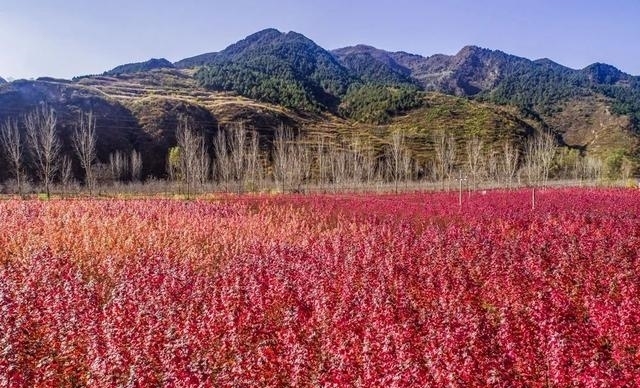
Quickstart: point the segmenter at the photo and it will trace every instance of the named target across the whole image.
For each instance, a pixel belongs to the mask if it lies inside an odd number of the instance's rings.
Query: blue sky
[[[546,57],[572,68],[582,68],[594,62],[607,62],[633,75],[640,75],[640,0],[539,0],[535,1],[503,0],[443,0],[437,1],[383,0],[375,1],[349,0],[299,1],[289,0],[228,0],[222,1],[114,0],[110,1],[64,0],[0,0],[0,76],[18,78],[49,76],[68,78],[78,75],[99,73],[124,63],[141,61],[154,57],[164,57],[172,61],[207,52],[218,51],[249,34],[268,27],[301,33],[328,49],[363,43],[389,50],[401,50],[428,56],[436,53],[453,54],[465,45],[472,44],[534,59]]]

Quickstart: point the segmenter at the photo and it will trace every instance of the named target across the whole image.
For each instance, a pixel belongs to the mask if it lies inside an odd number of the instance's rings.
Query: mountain
[[[105,72],[103,75],[116,76],[114,75],[127,74],[141,72],[145,72],[157,69],[161,69],[174,68],[174,64],[167,60],[163,58],[157,59],[153,58],[147,61],[136,63],[132,63],[118,66],[111,70]]]
[[[489,153],[499,153],[503,139],[513,139],[523,151],[523,140],[540,131],[552,132],[567,151],[618,163],[621,157],[640,163],[640,78],[629,75],[610,65],[597,63],[578,70],[568,68],[545,58],[532,60],[485,48],[466,46],[454,55],[435,54],[427,57],[400,51],[391,53],[365,44],[328,51],[299,33],[267,29],[251,35],[218,52],[207,53],[171,63],[164,58],[119,66],[101,75],[77,77],[70,81],[45,78],[28,81],[22,80],[0,85],[0,123],[11,117],[19,119],[43,101],[49,103],[57,112],[65,153],[72,155],[70,137],[80,111],[94,110],[99,134],[98,160],[107,164],[111,152],[138,150],[143,154],[144,176],[164,177],[168,149],[175,145],[175,129],[179,120],[186,118],[210,140],[218,128],[241,123],[260,132],[264,149],[270,147],[274,130],[282,125],[295,128],[310,139],[321,137],[340,144],[354,136],[364,137],[382,156],[389,132],[402,128],[408,135],[409,146],[423,164],[433,157],[432,132],[444,130],[454,135],[462,146],[471,136],[482,136]],[[0,157],[0,180],[7,176]],[[464,163],[464,152],[459,151],[459,163]]]
[[[332,51],[344,67],[354,70],[354,75],[363,79],[376,78],[385,83],[394,76],[403,75],[419,85],[425,90],[480,99],[497,103],[513,105],[544,120],[548,120],[572,104],[587,101],[591,104],[595,100],[600,105],[605,105],[613,113],[630,117],[630,124],[625,126],[625,130],[640,132],[640,78],[629,75],[610,65],[597,63],[580,70],[571,69],[545,58],[533,61],[528,59],[507,54],[501,51],[486,49],[474,46],[466,46],[454,55],[438,54],[428,57],[402,52],[388,52],[367,46],[355,46]],[[606,125],[592,124],[593,131],[598,131]],[[571,121],[585,121],[582,116]],[[373,72],[368,69],[386,69],[382,71]],[[592,107],[598,111],[601,107]],[[581,147],[586,144],[574,144]]]
[[[7,82],[4,78],[0,77],[0,85],[7,83]]]
[[[345,94],[351,81],[348,71],[328,52],[303,35],[294,32],[282,33],[272,28],[254,34],[230,46],[218,53],[213,53],[177,62],[175,66],[184,67],[191,63],[201,63],[205,65],[195,75],[201,86],[217,90],[233,91],[248,97],[281,105],[289,108],[314,111],[325,110],[336,110],[341,96]]]

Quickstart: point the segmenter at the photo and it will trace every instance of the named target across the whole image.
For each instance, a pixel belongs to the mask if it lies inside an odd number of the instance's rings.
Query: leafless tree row
[[[15,177],[18,193],[22,194],[26,171],[25,167],[28,163],[43,188],[47,197],[51,196],[51,188],[55,180],[59,182],[66,191],[74,180],[74,173],[72,157],[62,153],[62,145],[57,126],[57,116],[55,110],[46,104],[42,104],[24,116],[21,122],[25,131],[21,132],[20,122],[15,119],[7,119],[0,127],[0,149],[9,163],[11,173]],[[71,137],[71,144],[80,167],[84,173],[85,185],[91,195],[96,182],[96,174],[101,175],[104,165],[97,163],[96,152],[96,121],[92,112],[81,112]],[[140,153],[134,150],[129,155],[117,150],[109,156],[109,169],[112,179],[140,179],[142,175],[142,161]]]
[[[385,140],[354,135],[339,137],[327,134],[309,138],[283,126],[275,130],[273,138],[260,138],[259,134],[241,124],[219,128],[213,137],[207,137],[201,128],[196,128],[188,119],[180,118],[175,129],[176,142],[167,155],[167,174],[169,179],[179,182],[188,197],[205,189],[205,185],[216,184],[225,191],[242,193],[274,187],[283,192],[300,192],[310,186],[335,191],[378,184],[391,185],[397,192],[402,183],[428,181],[442,189],[448,189],[457,181],[460,186],[464,180],[470,189],[478,189],[483,182],[496,182],[508,188],[514,185],[546,185],[550,178],[559,174],[578,180],[599,179],[607,168],[600,160],[558,148],[553,136],[543,133],[530,137],[524,144],[508,139],[499,144],[490,144],[478,136],[456,137],[453,132],[435,131],[422,141],[428,151],[419,156],[409,145],[417,143],[401,130],[391,131]],[[9,119],[0,126],[0,147],[21,194],[28,165],[35,174],[49,197],[52,183],[55,179],[66,189],[74,180],[73,161],[69,154],[64,156],[58,132],[55,110],[43,105],[24,116],[22,123]],[[140,181],[143,177],[142,155],[137,151],[115,150],[103,164],[97,157],[96,120],[92,112],[81,112],[71,138],[76,164],[82,171],[86,190],[92,195],[98,183]]]

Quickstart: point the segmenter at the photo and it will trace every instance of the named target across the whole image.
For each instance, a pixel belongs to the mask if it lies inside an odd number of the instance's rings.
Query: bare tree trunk
[[[596,158],[592,157],[586,157],[586,159],[584,162],[585,175],[589,180],[594,181],[598,181],[602,179],[604,170],[602,161]]]
[[[551,135],[544,133],[529,139],[526,144],[527,154],[525,160],[525,165],[526,171],[530,184],[535,185],[541,182],[546,185],[549,175],[550,168],[554,158],[556,151],[555,141]]]
[[[500,165],[499,156],[498,152],[494,150],[488,155],[487,164],[487,173],[489,180],[494,182],[499,185],[501,177],[500,174]]]
[[[318,136],[316,143],[316,162],[317,176],[316,183],[323,189],[326,182],[326,161],[325,140],[323,136]]]
[[[445,157],[446,173],[448,181],[449,183],[452,180],[455,172],[456,159],[457,149],[456,142],[453,136],[447,136],[446,147]],[[447,190],[449,190],[449,186],[447,186]]]
[[[502,165],[503,174],[507,183],[507,187],[511,188],[513,179],[517,171],[519,159],[519,152],[518,148],[514,146],[511,142],[507,140],[503,146],[503,167]]]
[[[7,158],[11,165],[16,180],[18,193],[22,197],[22,186],[21,182],[23,150],[17,121],[8,119],[2,126],[0,129],[0,144]]]
[[[129,159],[124,152],[117,150],[109,155],[109,164],[112,176],[112,179],[116,182],[122,181],[127,179],[129,172]]]
[[[276,130],[274,141],[273,170],[273,177],[275,182],[280,184],[282,192],[286,192],[287,185],[290,185],[291,176],[291,144],[293,141],[293,135],[290,129],[289,129],[282,126]]]
[[[395,193],[398,193],[398,182],[403,179],[402,175],[404,171],[404,159],[408,154],[406,150],[405,140],[405,136],[404,132],[398,131],[392,134],[391,141],[387,150],[387,160],[390,174],[391,173],[394,184]]]
[[[364,180],[367,185],[371,184],[374,179],[375,179],[377,162],[376,156],[373,147],[369,144],[364,152],[363,157],[363,166],[365,175]]]
[[[331,171],[331,178],[333,182],[335,193],[343,185],[347,178],[348,172],[348,155],[344,150],[340,150],[335,147],[330,147],[329,152],[329,163]]]
[[[402,153],[401,163],[402,169],[401,177],[404,181],[405,185],[405,189],[407,188],[409,183],[412,179],[413,168],[414,166],[410,151],[406,148]]]
[[[59,158],[61,147],[56,128],[57,120],[54,110],[46,105],[42,105],[25,116],[25,124],[27,136],[27,142],[29,146],[36,169],[44,185],[47,198],[50,198],[50,185],[58,170],[59,166]]]
[[[238,193],[242,192],[245,181],[245,178],[247,174],[246,163],[247,162],[245,154],[247,150],[247,132],[243,124],[241,124],[236,127],[230,129],[228,133],[229,149],[233,171],[233,178],[236,184],[237,191]]]
[[[233,174],[233,166],[232,161],[229,155],[226,132],[223,130],[219,129],[215,138],[214,139],[214,148],[216,159],[216,165],[218,174],[218,178],[221,184],[223,184],[225,191],[228,191],[228,185]]]
[[[548,182],[550,171],[557,149],[555,139],[549,134],[545,133],[538,136],[536,142],[537,150],[542,168],[542,178],[545,186]]]
[[[441,182],[441,188],[445,190],[445,179],[451,180],[456,160],[456,144],[455,139],[451,136],[447,136],[444,131],[439,131],[434,134],[434,149],[436,165],[437,165],[438,177]]]
[[[301,139],[296,139],[294,157],[297,161],[293,164],[298,166],[295,174],[297,182],[297,190],[299,193],[303,192],[302,186],[307,183],[311,180],[312,164],[312,157],[310,148],[308,144],[304,143]]]
[[[484,166],[483,155],[483,141],[476,136],[474,136],[471,140],[467,142],[467,168],[472,180],[472,186],[474,190],[476,190],[479,177],[481,176],[481,173]]]
[[[186,184],[187,190],[186,194],[188,199],[191,198],[192,190],[193,190],[198,168],[198,153],[203,139],[195,133],[187,119],[183,118],[179,123],[176,133],[176,138],[178,146],[180,150],[180,165],[182,169],[184,180]]]
[[[85,113],[84,112],[80,114],[79,125],[76,127],[72,136],[72,145],[80,161],[80,164],[85,173],[85,183],[89,190],[89,195],[91,195],[94,184],[92,165],[96,158],[96,135],[95,131],[96,121],[93,115],[93,112]]]
[[[199,146],[197,150],[195,168],[196,166],[195,179],[200,185],[203,190],[204,186],[209,179],[211,167],[211,161],[209,153],[207,149],[206,142],[204,136],[199,136]]]
[[[72,160],[66,155],[61,158],[61,175],[60,177],[63,190],[63,197],[68,193],[71,182],[73,179]]]
[[[141,181],[142,175],[142,160],[140,152],[136,151],[137,150],[132,150],[130,157],[131,177],[132,181],[137,182]]]
[[[248,134],[247,148],[245,155],[245,160],[244,164],[246,169],[245,179],[246,183],[245,186],[249,186],[250,190],[255,191],[259,191],[259,181],[262,176],[262,166],[260,161],[259,140],[258,132],[253,131]]]

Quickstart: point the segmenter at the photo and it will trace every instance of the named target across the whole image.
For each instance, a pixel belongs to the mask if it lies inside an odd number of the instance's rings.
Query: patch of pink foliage
[[[540,191],[536,210],[530,208],[528,192],[492,192],[465,197],[461,209],[454,194],[409,194],[397,196],[322,196],[244,197],[217,202],[59,200],[0,202],[0,360],[0,387],[116,386],[357,386],[368,387],[453,386],[457,387],[640,386],[640,199],[637,190],[576,190]]]

